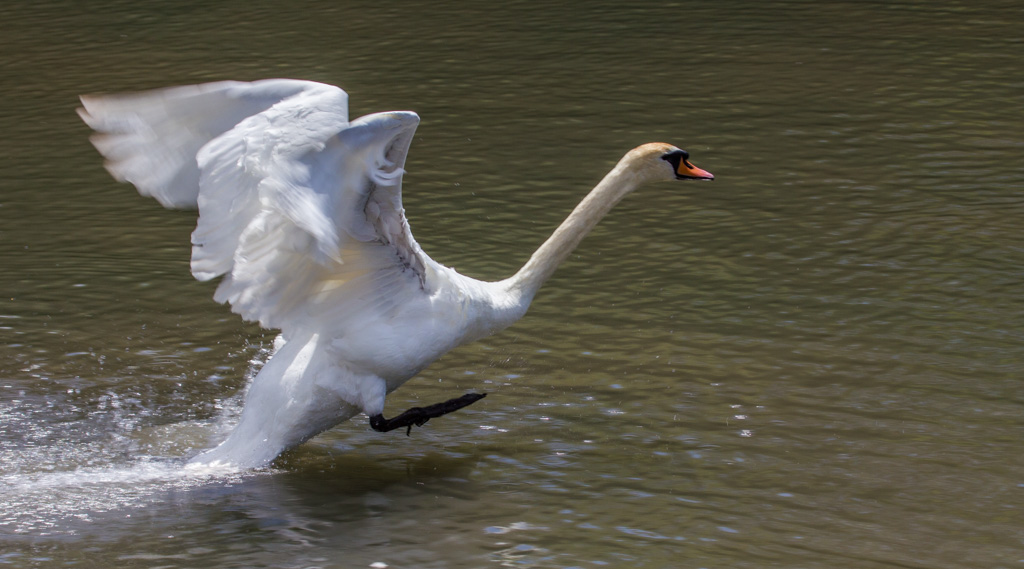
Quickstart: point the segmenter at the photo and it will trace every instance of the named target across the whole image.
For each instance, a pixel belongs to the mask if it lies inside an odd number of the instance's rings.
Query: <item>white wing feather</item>
[[[401,204],[401,178],[406,154],[419,118],[412,112],[379,113],[348,122],[346,93],[333,86],[297,80],[269,80],[250,83],[225,82],[115,97],[83,97],[82,119],[101,133],[93,139],[115,177],[135,184],[141,194],[154,196],[167,207],[199,206],[199,221],[193,234],[192,273],[201,281],[224,275],[214,298],[229,303],[241,316],[287,333],[313,323],[322,330],[329,318],[342,328],[358,321],[353,315],[368,310],[381,315],[425,289],[427,258],[412,237]]]
[[[284,99],[306,90],[336,88],[311,82],[282,79],[271,79],[250,83],[227,81],[179,87],[122,95],[83,96],[79,116],[98,133],[90,139],[107,160],[106,167],[117,180],[130,182],[144,195],[153,197],[166,207],[177,208],[196,207],[196,199],[199,189],[199,172],[195,166],[197,152],[203,145],[232,128],[245,118],[262,112]]]

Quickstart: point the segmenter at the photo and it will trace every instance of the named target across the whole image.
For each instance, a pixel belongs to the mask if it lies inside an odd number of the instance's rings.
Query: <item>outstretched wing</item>
[[[304,81],[281,79],[271,79],[251,83],[228,81],[177,87],[130,94],[80,97],[83,107],[77,110],[82,119],[98,132],[90,139],[105,158],[108,171],[119,181],[132,183],[144,195],[153,197],[166,207],[179,208],[195,207],[199,188],[199,171],[196,166],[196,154],[203,145],[234,127],[245,118],[261,113],[283,100],[301,93],[317,90],[332,91],[341,98],[341,108],[344,115],[347,107],[346,94],[335,87]]]
[[[83,97],[82,118],[101,133],[93,139],[116,179],[133,182],[142,194],[153,196],[169,207],[199,206],[199,220],[192,237],[192,273],[201,281],[224,275],[214,299],[231,303],[234,311],[267,327],[295,330],[307,323],[335,319],[339,326],[352,314],[366,310],[388,311],[412,294],[423,294],[428,260],[411,235],[401,203],[401,180],[406,154],[419,119],[413,112],[378,113],[347,122],[347,94],[333,86],[295,80],[270,80],[251,83],[225,82],[115,97]]]

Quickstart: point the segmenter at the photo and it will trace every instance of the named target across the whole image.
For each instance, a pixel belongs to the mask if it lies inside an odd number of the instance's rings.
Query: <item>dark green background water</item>
[[[0,565],[19,567],[437,567],[1004,568],[1024,564],[1024,399],[1021,382],[1024,257],[1024,12],[1018,2],[591,2],[422,4],[369,2],[8,2],[0,6],[0,339]],[[526,318],[504,333],[451,353],[389,398],[392,411],[481,389],[489,398],[407,436],[372,433],[362,419],[340,426],[253,475],[199,479],[183,475],[177,465],[229,424],[246,377],[273,338],[212,301],[213,286],[190,279],[188,240],[195,214],[169,211],[109,178],[74,112],[78,95],[218,80],[281,76],[337,83],[350,93],[352,115],[409,108],[423,116],[405,177],[405,204],[417,239],[435,259],[481,279],[510,275],[594,183],[633,145],[655,140],[678,144],[718,177],[714,183],[653,185],[624,200],[544,289]]]

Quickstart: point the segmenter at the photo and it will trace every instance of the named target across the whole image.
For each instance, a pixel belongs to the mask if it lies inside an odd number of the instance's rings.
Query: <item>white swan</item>
[[[112,175],[171,208],[199,207],[199,220],[192,237],[191,273],[203,282],[223,275],[214,297],[245,318],[282,331],[273,355],[251,383],[238,425],[222,444],[193,458],[194,463],[255,467],[271,462],[278,454],[363,411],[377,430],[409,427],[476,401],[481,395],[471,395],[384,420],[384,397],[447,351],[505,328],[523,316],[536,292],[590,230],[624,196],[647,181],[714,178],[711,174],[692,165],[685,150],[657,142],[631,149],[514,276],[498,282],[476,281],[430,259],[414,240],[402,208],[400,189],[406,155],[419,119],[415,113],[403,111],[373,114],[348,122],[347,94],[337,87],[307,81],[276,79],[254,82],[221,82],[115,96],[83,96],[79,115],[97,133],[92,139]]]

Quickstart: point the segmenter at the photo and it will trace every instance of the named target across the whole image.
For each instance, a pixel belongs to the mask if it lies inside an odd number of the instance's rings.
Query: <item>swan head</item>
[[[714,176],[709,172],[694,166],[689,160],[689,153],[672,145],[664,143],[649,143],[640,146],[627,153],[624,161],[637,170],[642,176],[650,181],[667,180],[714,180]]]

